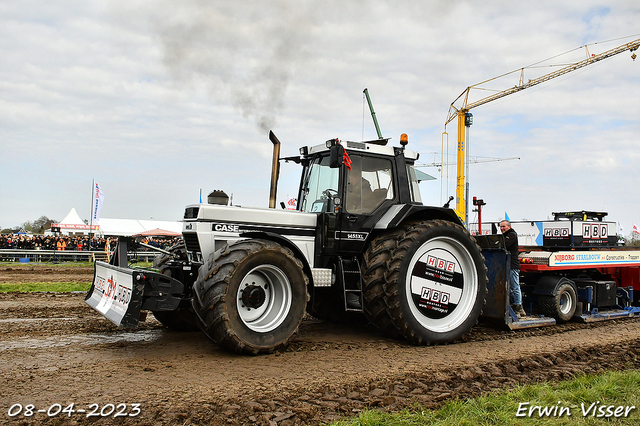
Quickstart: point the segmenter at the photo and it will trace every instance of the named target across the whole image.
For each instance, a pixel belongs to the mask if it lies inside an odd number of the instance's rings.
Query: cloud
[[[283,155],[296,155],[299,146],[319,144],[330,138],[358,140],[376,137],[361,91],[368,87],[383,134],[397,144],[400,133],[408,133],[410,148],[425,153],[439,151],[448,106],[467,86],[595,41],[612,41],[589,46],[594,54],[625,42],[618,37],[635,34],[640,13],[634,5],[624,1],[538,2],[526,8],[509,1],[482,3],[466,1],[298,1],[240,2],[192,0],[177,2],[162,1],[50,2],[4,2],[0,8],[0,49],[4,60],[0,72],[0,143],[3,160],[0,179],[12,183],[20,175],[20,185],[0,185],[0,226],[12,226],[45,215],[61,219],[74,206],[83,217],[88,215],[87,191],[94,177],[107,193],[103,217],[180,219],[185,205],[198,200],[199,190],[225,189],[240,204],[266,206],[271,148],[266,131],[273,129],[283,143]],[[579,210],[592,203],[607,210],[629,230],[640,189],[629,183],[637,165],[638,65],[626,53],[473,110],[474,124],[470,130],[470,155],[523,158],[470,166],[470,190],[488,203],[483,212],[486,220],[499,219],[507,209],[512,217],[543,218],[560,205]],[[449,182],[422,183],[426,204],[439,204],[441,187],[456,187]],[[281,194],[295,193],[298,181],[295,168],[281,180]],[[517,84],[517,77],[492,83],[490,89],[500,90]],[[527,79],[549,72],[542,68],[527,70]],[[448,126],[452,154],[455,147],[456,129]],[[562,60],[586,56],[581,48]]]
[[[163,54],[163,62],[177,81],[204,86],[212,100],[229,102],[239,109],[244,117],[252,119],[262,135],[275,126],[277,117],[284,107],[286,92],[292,76],[304,63],[308,46],[316,27],[314,20],[316,4],[302,2],[293,8],[289,2],[273,2],[250,5],[235,5],[231,7],[228,2],[184,2],[155,14],[152,20],[152,27],[160,38]]]

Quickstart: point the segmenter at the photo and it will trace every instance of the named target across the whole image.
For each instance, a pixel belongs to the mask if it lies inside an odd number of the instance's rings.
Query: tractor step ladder
[[[339,262],[342,286],[344,293],[344,307],[346,312],[363,312],[362,279],[360,264],[357,258],[345,259],[339,256]]]

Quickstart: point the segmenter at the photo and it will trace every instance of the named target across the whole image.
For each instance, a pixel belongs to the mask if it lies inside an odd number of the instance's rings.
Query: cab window
[[[386,200],[394,198],[392,167],[392,162],[386,159],[371,157],[363,157],[352,153],[351,157],[352,163],[351,170],[346,172],[348,177],[346,186],[345,205],[347,212],[355,214],[368,214],[372,212]]]
[[[410,164],[407,164],[407,173],[409,178],[410,186],[409,186],[411,194],[411,199],[415,202],[422,203],[422,198],[421,198],[418,175],[414,165]],[[425,175],[424,173],[421,174]]]
[[[329,156],[315,158],[306,170],[301,197],[302,198],[301,211],[308,212],[327,212],[331,211],[333,200],[337,193],[339,174],[339,169],[329,167]]]

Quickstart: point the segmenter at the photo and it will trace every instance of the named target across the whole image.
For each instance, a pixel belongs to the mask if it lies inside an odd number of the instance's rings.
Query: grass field
[[[472,399],[450,401],[437,410],[425,410],[416,406],[414,410],[397,413],[383,413],[376,411],[365,411],[355,420],[332,423],[333,426],[472,426],[479,425],[565,425],[569,426],[594,425],[640,425],[640,371],[631,370],[619,372],[611,372],[595,376],[582,376],[570,381],[523,386],[507,392],[495,393]]]
[[[73,261],[65,262],[36,262],[34,261],[25,263],[17,262],[10,262],[4,261],[0,262],[0,266],[9,267],[14,267],[18,268],[23,267],[29,267],[34,265],[38,265],[40,266],[45,265],[49,267],[93,267],[94,263],[86,261],[82,262],[71,262]]]
[[[37,282],[35,283],[4,283],[0,284],[0,293],[17,292],[65,292],[84,291],[88,291],[92,283],[57,283]]]
[[[89,291],[91,284],[90,280],[85,283],[61,282],[30,282],[0,283],[0,293],[15,292],[60,292]],[[16,268],[27,268],[35,265],[40,266],[45,266],[53,268],[75,268],[88,267],[93,268],[93,262],[74,262],[52,263],[39,263],[33,262],[21,264],[14,262],[0,262],[0,266]],[[132,265],[132,268],[151,268],[152,262],[139,262]]]

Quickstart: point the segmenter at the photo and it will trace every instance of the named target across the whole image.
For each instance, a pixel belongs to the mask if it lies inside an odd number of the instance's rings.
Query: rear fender
[[[444,220],[458,224],[463,225],[460,219],[452,209],[420,205],[416,204],[398,204],[390,207],[387,211],[375,224],[374,229],[391,229],[396,227],[405,222],[418,220],[421,221],[439,219]]]

